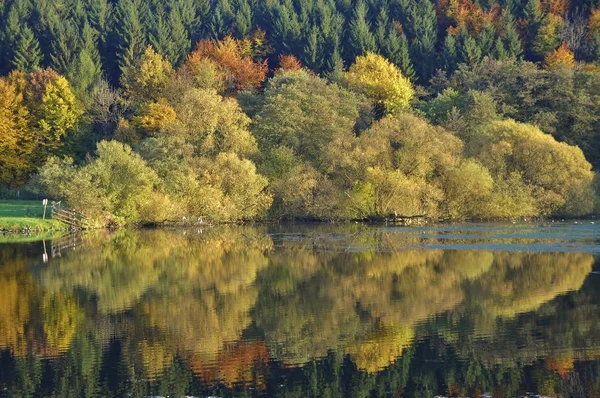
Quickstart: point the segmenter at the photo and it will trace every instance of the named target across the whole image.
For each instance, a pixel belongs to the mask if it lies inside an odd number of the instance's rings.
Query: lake
[[[105,232],[40,241],[0,244],[0,396],[211,396],[340,397],[529,396],[600,397],[600,226],[591,221],[525,223],[451,224],[417,227],[354,224],[334,225],[272,225]]]

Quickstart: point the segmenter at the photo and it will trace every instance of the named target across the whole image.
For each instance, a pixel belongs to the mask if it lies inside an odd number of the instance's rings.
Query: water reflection
[[[41,260],[42,244],[0,245],[0,395],[51,395],[104,396],[128,394],[197,395],[355,396],[396,394],[412,396],[492,394],[496,396],[512,396],[532,392],[549,395],[600,394],[600,277],[592,274],[594,255],[580,252],[517,252],[481,250],[410,249],[422,238],[412,232],[361,226],[312,229],[276,230],[272,227],[227,227],[198,231],[132,231],[86,237],[84,244],[63,252],[45,264]]]

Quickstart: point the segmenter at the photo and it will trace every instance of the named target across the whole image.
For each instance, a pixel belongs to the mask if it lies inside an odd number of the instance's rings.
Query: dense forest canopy
[[[249,220],[268,217],[330,220],[382,218],[394,214],[456,219],[586,215],[594,212],[596,185],[592,169],[600,166],[600,3],[596,0],[268,0],[1,0],[0,5],[0,123],[0,185],[7,196],[17,187],[61,199],[104,224],[145,223],[204,216],[215,221]]]

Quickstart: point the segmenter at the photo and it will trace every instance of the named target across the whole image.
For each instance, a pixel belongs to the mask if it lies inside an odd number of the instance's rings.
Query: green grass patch
[[[59,231],[63,231],[68,229],[67,225],[59,221],[50,219],[43,220],[40,218],[18,217],[0,217],[0,231],[9,232],[25,232],[29,231],[36,232]]]
[[[5,232],[32,233],[36,233],[60,231],[64,231],[69,228],[63,223],[50,218],[50,209],[46,209],[46,220],[43,219],[44,208],[41,200],[34,201],[28,200],[0,200],[0,231]]]
[[[33,201],[29,200],[0,200],[0,218],[8,217],[9,218],[21,217],[32,218],[42,218],[43,216],[44,208],[42,204],[42,200]],[[49,204],[46,213],[46,218],[50,218],[50,206]]]

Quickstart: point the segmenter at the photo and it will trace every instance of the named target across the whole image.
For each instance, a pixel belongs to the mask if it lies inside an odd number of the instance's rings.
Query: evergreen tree
[[[334,0],[327,0],[329,1],[316,2],[315,6],[313,23],[317,26],[320,40],[319,63],[321,69],[331,71],[340,57],[340,43],[343,33],[343,18],[340,13],[336,10],[336,6]]]
[[[503,41],[498,37],[495,41],[494,45],[493,54],[494,57],[499,60],[505,60],[509,58],[506,49],[505,49]]]
[[[468,65],[474,64],[480,61],[482,57],[482,50],[478,45],[476,40],[467,33],[466,29],[462,29],[459,35],[458,40],[459,44],[458,49],[458,53],[460,60]]]
[[[410,55],[408,39],[404,33],[399,35],[400,48],[399,53],[399,60],[398,65],[402,71],[403,75],[412,80],[416,79],[416,74]]]
[[[507,54],[509,58],[517,59],[521,57],[522,51],[522,44],[515,26],[514,19],[510,13],[505,12],[504,19],[504,36],[503,38]]]
[[[271,33],[271,38],[277,52],[285,54],[291,54],[296,53],[301,44],[301,36],[302,28],[298,19],[298,15],[296,14],[291,0],[284,0],[283,5],[277,2],[267,3],[265,12],[266,19],[264,22],[265,26],[265,30]]]
[[[481,50],[483,56],[488,56],[492,54],[494,50],[496,40],[495,39],[496,34],[493,25],[487,23],[482,30],[477,38],[477,42],[478,46]]]
[[[102,76],[102,68],[99,54],[96,43],[96,33],[87,22],[82,29],[80,41],[78,45],[78,53],[73,63],[68,68],[66,72],[66,77],[71,83],[74,92],[80,101],[86,105],[89,105],[89,95],[94,87],[100,80]]]
[[[0,55],[0,73],[4,74],[8,73],[13,66],[13,62],[18,44],[22,35],[23,24],[28,20],[30,10],[28,1],[19,0],[15,0],[5,13],[6,18],[2,20],[2,33],[1,37],[4,50],[2,55]]]
[[[454,35],[449,33],[446,37],[444,41],[444,45],[442,55],[441,57],[444,70],[449,74],[456,70],[458,62],[458,58],[456,38]]]
[[[53,69],[61,74],[66,74],[78,56],[79,45],[81,38],[80,33],[76,26],[75,27],[71,21],[58,21],[57,19],[52,27],[53,32],[51,41],[50,64]]]
[[[191,50],[191,43],[188,32],[183,22],[181,14],[178,8],[172,8],[169,17],[169,23],[171,42],[170,48],[167,54],[168,60],[174,65],[178,65]]]
[[[193,43],[200,41],[204,37],[207,32],[208,24],[208,20],[210,13],[210,5],[208,0],[171,0],[171,12],[175,11],[178,15],[185,29]]]
[[[234,28],[233,30],[238,38],[242,38],[248,35],[252,28],[252,10],[250,5],[247,0],[237,0],[238,4],[235,11],[233,21],[232,21]]]
[[[367,19],[367,8],[363,0],[359,0],[356,5],[354,10],[353,17],[348,26],[348,43],[346,60],[350,63],[358,56],[362,55],[368,52],[374,52],[376,49],[376,45],[375,38],[371,32],[369,23]]]
[[[437,39],[437,16],[433,5],[430,0],[404,0],[406,4],[404,11],[406,15],[406,23],[402,26],[405,26],[410,40],[411,52],[411,57],[413,60],[418,78],[422,81],[427,81],[436,68],[436,55],[435,50]]]
[[[149,34],[149,42],[158,53],[167,56],[171,61],[171,50],[173,46],[171,35],[170,27],[168,23],[165,19],[164,13],[160,13],[154,16],[155,22]]]
[[[391,44],[387,43],[388,35],[388,31],[389,19],[388,14],[386,8],[382,7],[381,8],[376,20],[374,36],[376,41],[379,52],[386,55],[386,56],[390,61],[395,62],[395,60],[387,54],[385,54],[388,46],[395,47],[397,44]]]
[[[26,25],[22,30],[17,40],[16,46],[11,64],[13,68],[26,72],[33,72],[39,69],[41,65],[42,57],[38,41],[35,37],[33,31]]]
[[[210,21],[210,36],[215,39],[221,39],[231,33],[232,21],[235,16],[231,4],[229,0],[217,0],[211,11],[212,17]]]
[[[540,0],[528,0],[523,11],[523,13],[526,23],[526,39],[528,44],[527,49],[529,56],[533,53],[532,46],[533,48],[533,43],[536,38],[543,19],[543,15],[540,4]]]
[[[144,53],[147,42],[147,37],[144,22],[145,12],[147,5],[144,0],[120,0],[116,7],[112,23],[112,44],[115,57],[115,63],[109,66],[113,68],[108,70],[113,80],[116,79]]]

